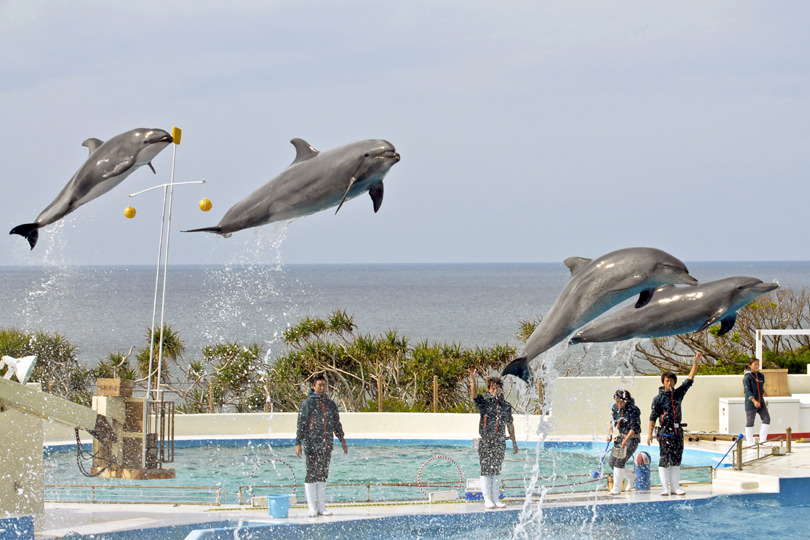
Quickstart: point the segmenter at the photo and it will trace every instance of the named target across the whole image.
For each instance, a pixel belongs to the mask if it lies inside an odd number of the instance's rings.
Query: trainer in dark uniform
[[[652,401],[647,445],[651,444],[656,421],[660,422],[657,437],[660,446],[659,471],[662,487],[662,496],[675,495],[685,495],[684,491],[679,488],[680,468],[684,446],[683,418],[681,410],[681,405],[686,393],[693,383],[699,359],[704,356],[699,352],[694,355],[693,364],[686,380],[676,389],[677,376],[671,372],[664,373],[661,378],[663,386],[659,388],[659,393]]]
[[[487,391],[474,397],[474,401],[480,411],[479,430],[480,439],[478,449],[481,472],[481,487],[486,509],[506,507],[499,499],[500,489],[500,475],[505,453],[507,431],[513,442],[513,453],[517,453],[518,449],[514,430],[511,406],[503,396],[503,381],[498,377],[491,377],[486,379]],[[474,378],[478,370],[470,370],[471,374]]]
[[[614,427],[618,433],[615,438],[613,450],[609,462],[613,470],[613,487],[609,493],[613,495],[621,494],[623,481],[627,480],[631,487],[634,480],[634,474],[626,469],[626,462],[631,459],[640,442],[641,428],[641,411],[636,405],[629,391],[625,390],[617,390],[614,395],[614,403],[611,410],[611,428],[607,439],[610,441]]]
[[[332,515],[325,507],[325,484],[328,476],[334,436],[340,440],[345,455],[348,451],[337,407],[326,395],[327,383],[323,374],[316,374],[312,379],[312,386],[306,399],[302,402],[297,421],[296,444],[296,457],[301,457],[303,442],[303,451],[306,457],[306,468],[305,489],[310,517]]]
[[[760,370],[760,361],[756,358],[751,358],[748,365],[749,369],[744,375],[743,382],[745,401],[746,420],[745,429],[745,437],[748,444],[754,444],[754,427],[756,416],[759,413],[761,422],[759,437],[759,444],[763,443],[767,441],[770,421],[770,417],[765,400],[765,379],[764,375]]]

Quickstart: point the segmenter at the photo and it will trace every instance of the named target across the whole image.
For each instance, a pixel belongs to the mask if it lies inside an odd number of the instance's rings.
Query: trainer
[[[650,446],[657,419],[660,425],[657,435],[660,448],[659,472],[662,488],[661,496],[676,495],[685,495],[684,491],[679,488],[680,468],[684,446],[683,420],[681,406],[684,396],[693,383],[699,360],[704,356],[700,351],[694,355],[693,364],[686,380],[676,389],[677,376],[671,372],[664,373],[661,378],[663,386],[659,387],[659,393],[652,401],[647,445]]]
[[[312,377],[311,388],[306,399],[302,402],[297,421],[296,444],[296,456],[300,459],[302,452],[302,443],[306,461],[305,490],[310,517],[332,515],[325,507],[325,488],[335,436],[340,440],[345,455],[348,451],[337,407],[326,395],[327,383],[325,376],[320,373]]]

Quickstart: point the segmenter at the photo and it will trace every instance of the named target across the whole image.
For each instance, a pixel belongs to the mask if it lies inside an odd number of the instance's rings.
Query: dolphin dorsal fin
[[[98,147],[100,147],[104,142],[96,138],[89,138],[83,141],[82,145],[88,148],[91,155]]]
[[[583,267],[590,263],[592,259],[585,258],[579,257],[570,257],[564,260],[564,264],[568,267],[570,271],[572,276],[579,272]]]
[[[320,153],[307,142],[300,138],[294,138],[290,141],[296,150],[296,156],[292,164],[295,164],[312,158],[318,155]]]

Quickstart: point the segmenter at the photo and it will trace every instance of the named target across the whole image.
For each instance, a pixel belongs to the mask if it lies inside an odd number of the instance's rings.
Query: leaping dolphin
[[[81,144],[89,149],[89,157],[49,206],[44,209],[33,223],[18,225],[11,230],[9,234],[18,234],[26,238],[32,250],[38,241],[38,230],[61,219],[81,206],[111,190],[142,165],[149,165],[154,172],[151,162],[161,150],[174,141],[170,134],[160,129],[137,128],[115,136],[105,142],[95,138],[88,138]]]
[[[726,278],[701,284],[693,288],[686,288],[667,285],[658,288],[649,304],[639,309],[628,307],[594,321],[578,331],[570,340],[569,344],[628,340],[632,338],[644,338],[663,337],[705,330],[719,322],[720,329],[717,335],[722,335],[733,329],[738,311],[759,296],[780,287],[777,283],[764,283],[757,278],[740,276]]]
[[[356,197],[367,191],[372,199],[374,212],[379,211],[383,198],[383,180],[390,168],[401,159],[391,143],[385,140],[366,140],[353,143],[320,153],[302,139],[296,137],[290,141],[296,149],[296,157],[290,166],[270,181],[231,207],[216,226],[187,230],[182,232],[212,232],[228,237],[236,231],[311,214],[335,206],[339,210],[345,201]]]
[[[634,306],[641,307],[649,302],[656,288],[663,284],[680,284],[695,285],[698,281],[690,275],[684,263],[666,252],[652,248],[637,247],[618,250],[595,259],[572,257],[564,261],[572,276],[546,315],[528,339],[520,357],[513,360],[504,368],[502,375],[514,375],[528,382],[530,378],[528,363],[533,359],[567,337],[573,332],[621,302],[637,294],[639,298]]]

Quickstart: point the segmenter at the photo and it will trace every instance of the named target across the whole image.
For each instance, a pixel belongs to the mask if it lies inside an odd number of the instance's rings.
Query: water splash
[[[223,342],[236,336],[248,334],[256,337],[255,341],[265,343],[269,348],[278,341],[280,335],[279,326],[288,326],[287,310],[278,311],[277,306],[285,302],[283,282],[285,277],[285,271],[282,265],[282,247],[288,228],[292,222],[284,222],[271,227],[253,228],[253,236],[245,235],[241,248],[220,268],[208,270],[205,280],[212,282],[211,289],[219,292],[206,298],[202,309],[211,317],[203,333],[209,342]]]
[[[578,347],[569,347],[564,343],[560,343],[542,355],[542,361],[535,367],[534,376],[543,381],[543,399],[539,406],[543,413],[537,431],[538,441],[535,447],[534,461],[531,465],[531,476],[525,488],[525,496],[518,522],[511,534],[511,540],[525,540],[547,536],[551,532],[544,518],[544,504],[557,479],[556,467],[553,461],[550,478],[543,478],[541,468],[546,441],[554,431],[554,418],[552,406],[559,378],[571,370],[572,356],[582,353],[580,361],[595,362],[597,371],[608,376],[618,377],[622,389],[632,386],[636,373],[631,361],[636,344],[642,340],[635,339],[596,347],[589,345]],[[591,513],[582,520],[579,530],[580,537],[594,538],[598,536],[596,506],[598,491],[601,484],[597,483],[591,493]],[[534,389],[520,384],[518,403],[526,411],[528,420],[528,406]],[[582,396],[581,406],[597,410],[604,408],[606,417],[611,403],[591,403],[592,396]],[[593,441],[597,441],[597,434],[593,433]]]

